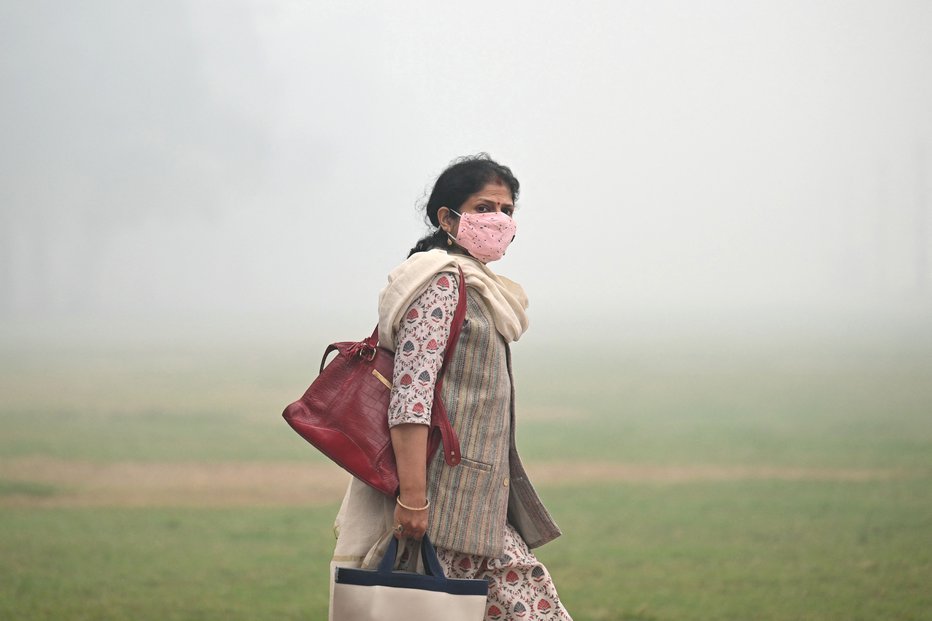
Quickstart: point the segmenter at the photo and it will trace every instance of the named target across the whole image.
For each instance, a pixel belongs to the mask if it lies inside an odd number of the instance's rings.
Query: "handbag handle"
[[[319,373],[322,373],[326,364],[327,359],[331,352],[339,350],[335,344],[331,344],[326,348],[322,358],[320,366]]]
[[[429,539],[428,535],[425,533],[420,541],[420,552],[426,574],[442,580],[447,579],[440,564],[435,549]],[[392,536],[386,551],[377,569],[380,574],[388,574],[392,573],[394,564],[396,560],[399,541],[397,537]]]
[[[360,342],[354,342],[347,347],[346,352],[349,356],[358,355],[366,357],[370,362],[375,357],[378,340],[378,323],[371,336]],[[329,345],[325,350],[320,364],[319,373],[322,373],[328,357],[331,352],[341,350],[337,343]]]

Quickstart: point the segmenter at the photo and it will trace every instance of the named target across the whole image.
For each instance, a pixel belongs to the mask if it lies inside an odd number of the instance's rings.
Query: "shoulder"
[[[453,272],[444,270],[434,274],[429,280],[424,289],[412,302],[408,311],[409,317],[412,309],[423,309],[427,315],[432,316],[435,320],[446,316],[449,310],[455,307],[459,296],[459,285],[457,275]]]
[[[430,280],[427,286],[428,290],[433,290],[442,294],[457,291],[459,287],[459,278],[456,270],[443,270],[436,273]]]
[[[388,282],[379,294],[379,309],[380,343],[391,350],[394,342],[393,332],[408,313],[413,302],[429,292],[436,297],[438,302],[442,298],[456,298],[458,290],[457,279],[452,277],[457,270],[457,263],[445,250],[437,249],[414,254],[390,273],[388,277]]]
[[[452,283],[449,272],[457,273],[456,262],[446,251],[438,249],[416,253],[390,272],[388,276],[388,282],[380,295],[382,302],[400,301],[405,305],[420,294],[427,288],[441,283],[442,277],[446,275],[446,280]]]
[[[442,271],[444,267],[454,265],[452,257],[443,249],[433,249],[428,251],[419,252],[412,255],[389,272],[388,277],[389,282],[408,279],[423,279],[434,273]]]

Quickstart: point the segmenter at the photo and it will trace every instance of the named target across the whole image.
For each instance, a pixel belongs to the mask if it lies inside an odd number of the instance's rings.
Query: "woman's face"
[[[514,205],[510,190],[506,185],[496,182],[486,184],[479,192],[468,197],[462,206],[458,209],[459,213],[489,213],[500,212],[512,217],[514,210]],[[438,209],[438,219],[442,228],[455,238],[457,234],[459,219],[452,210],[445,206]]]

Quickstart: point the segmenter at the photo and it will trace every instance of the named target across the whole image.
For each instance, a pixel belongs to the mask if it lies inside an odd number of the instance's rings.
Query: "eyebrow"
[[[482,196],[476,198],[477,202],[486,202],[491,203],[496,205],[500,205],[503,207],[510,207],[514,208],[514,203],[499,203],[499,202],[487,197],[480,197]]]

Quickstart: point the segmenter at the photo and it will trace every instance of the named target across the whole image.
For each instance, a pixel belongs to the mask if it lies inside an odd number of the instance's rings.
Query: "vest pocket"
[[[479,470],[485,472],[492,472],[492,465],[482,462],[470,459],[466,457],[462,456],[459,466],[464,466],[468,468]]]

